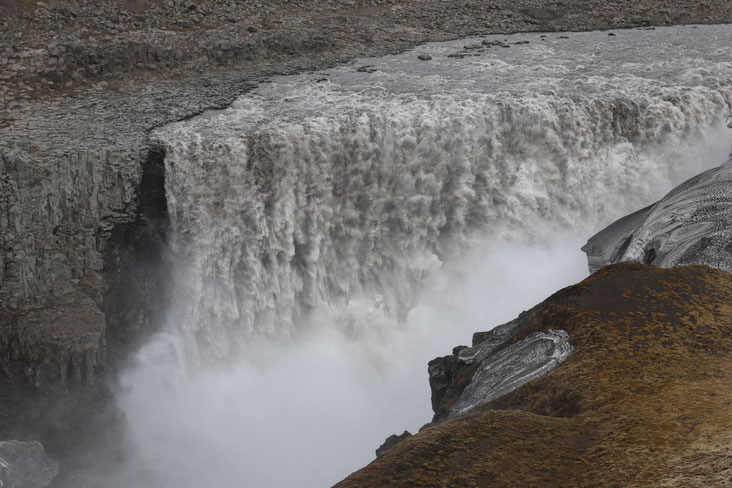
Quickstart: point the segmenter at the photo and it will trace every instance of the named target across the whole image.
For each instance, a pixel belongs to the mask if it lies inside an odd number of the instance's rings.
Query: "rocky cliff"
[[[732,158],[724,164],[697,176],[676,187],[657,203],[623,218],[593,236],[582,249],[587,253],[590,272],[604,265],[621,261],[634,261],[666,267],[694,263],[704,264],[732,271]]]
[[[538,333],[549,334],[558,327],[567,332],[573,352],[544,375],[504,395],[479,404],[452,419],[425,426],[419,434],[404,439],[367,466],[335,486],[340,487],[488,486],[607,487],[728,487],[732,466],[732,433],[729,422],[732,388],[728,380],[732,375],[732,276],[728,272],[696,265],[665,269],[633,263],[621,263],[602,269],[584,281],[555,294],[509,324],[510,336],[485,358],[495,358]],[[462,366],[454,369],[447,388],[452,394],[433,397],[437,418],[442,420],[476,375]],[[454,365],[470,356],[462,349],[441,361]],[[477,345],[491,343],[491,334],[476,336]]]

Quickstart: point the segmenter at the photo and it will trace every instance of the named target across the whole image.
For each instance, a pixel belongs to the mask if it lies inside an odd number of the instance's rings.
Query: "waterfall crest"
[[[275,79],[237,100],[231,107],[162,128],[154,135],[166,148],[166,186],[179,268],[177,300],[171,318],[183,336],[187,356],[225,357],[254,335],[285,338],[314,320],[334,324],[357,336],[363,307],[400,321],[414,303],[415,291],[426,276],[455,257],[489,241],[541,239],[546,225],[587,231],[656,199],[670,186],[709,165],[695,152],[700,140],[712,136],[732,100],[732,69],[726,60],[730,47],[709,52],[698,42],[699,55],[686,57],[670,77],[666,43],[646,40],[667,34],[635,32],[636,46],[619,46],[597,62],[592,49],[605,48],[596,35],[570,42],[533,43],[508,50],[486,49],[471,58],[456,56],[461,44],[443,43],[432,46],[433,62],[417,61],[415,51],[370,62],[369,70],[359,69],[359,64],[315,73]]]

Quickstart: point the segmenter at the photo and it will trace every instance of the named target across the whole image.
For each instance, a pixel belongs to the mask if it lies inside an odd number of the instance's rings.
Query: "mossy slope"
[[[560,328],[568,331],[575,353],[548,374],[459,419],[431,426],[388,451],[385,455],[335,486],[340,488],[361,487],[732,487],[732,274],[696,265],[669,269],[622,263],[604,268],[577,285],[563,289],[524,315],[520,329],[511,342],[517,341],[536,331]]]

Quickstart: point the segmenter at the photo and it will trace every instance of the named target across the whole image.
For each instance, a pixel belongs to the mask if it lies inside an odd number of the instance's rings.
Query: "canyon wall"
[[[611,7],[602,2],[492,2],[466,2],[457,7],[446,1],[298,2],[148,2],[26,1],[2,0],[0,22],[0,295],[0,394],[5,400],[0,408],[0,438],[40,438],[56,456],[80,437],[67,435],[70,431],[93,432],[80,419],[94,417],[98,406],[109,402],[104,380],[105,373],[123,363],[127,352],[153,329],[157,302],[164,299],[166,208],[163,189],[162,154],[147,139],[152,128],[230,103],[264,75],[332,65],[357,55],[383,53],[421,42],[494,32],[624,27],[685,22],[732,22],[731,6],[723,0],[711,0],[703,4],[680,0],[661,10],[651,1]]]

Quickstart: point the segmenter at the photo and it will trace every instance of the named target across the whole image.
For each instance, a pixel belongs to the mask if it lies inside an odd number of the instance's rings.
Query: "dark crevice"
[[[146,338],[159,329],[167,300],[168,253],[167,236],[169,225],[165,187],[164,147],[154,143],[148,150],[139,187],[138,204],[135,221],[115,225],[105,251],[105,265],[108,287],[104,296],[103,309],[106,316],[106,331],[107,373],[114,375],[127,360],[130,354],[142,344]]]

